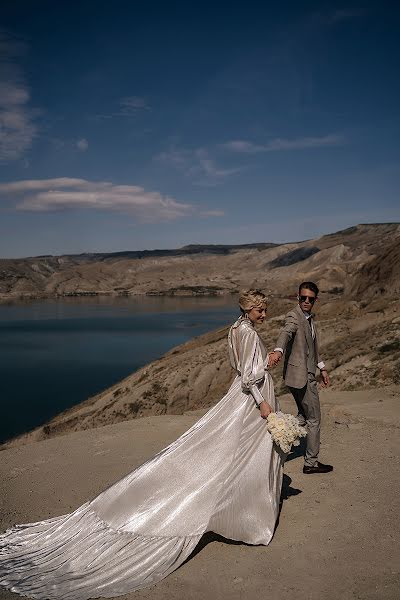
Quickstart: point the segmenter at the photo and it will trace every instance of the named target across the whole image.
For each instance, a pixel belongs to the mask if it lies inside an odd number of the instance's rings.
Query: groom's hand
[[[282,353],[278,351],[273,351],[268,354],[268,358],[269,358],[268,364],[270,367],[274,367],[281,359],[282,357]]]
[[[322,386],[324,387],[328,387],[330,384],[330,379],[326,369],[323,369],[322,371],[321,369]]]

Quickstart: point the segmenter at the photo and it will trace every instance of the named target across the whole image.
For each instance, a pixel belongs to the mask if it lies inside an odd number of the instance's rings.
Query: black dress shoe
[[[306,464],[303,468],[303,473],[305,474],[322,473],[327,473],[332,471],[333,470],[333,466],[324,464],[320,462],[317,462],[316,465],[312,466],[306,466]]]

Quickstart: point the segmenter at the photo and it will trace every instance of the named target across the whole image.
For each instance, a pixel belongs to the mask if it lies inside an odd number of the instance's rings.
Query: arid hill
[[[372,261],[387,251],[388,240],[394,244],[400,240],[400,225],[396,223],[386,224],[361,225],[315,239],[307,241],[277,245],[265,243],[235,246],[189,246],[176,250],[161,250],[104,254],[87,254],[71,256],[46,256],[33,258],[0,260],[0,300],[7,301],[22,298],[37,298],[82,295],[209,295],[235,293],[240,287],[254,285],[275,294],[285,295],[294,290],[298,281],[304,278],[317,280],[324,292],[347,292],[353,288],[352,279]]]
[[[375,256],[372,260],[368,261],[361,266],[355,278],[355,283],[352,289],[353,294],[357,297],[364,296],[368,298],[385,295],[398,298],[400,295],[400,240],[396,236],[395,241],[384,247],[380,253]]]
[[[234,293],[241,287],[254,285],[268,291],[270,298],[268,318],[260,332],[268,349],[273,349],[286,312],[294,304],[297,285],[302,280],[312,279],[318,282],[322,290],[316,310],[322,342],[322,355],[330,371],[333,390],[356,390],[400,384],[400,353],[399,256],[400,224],[382,224],[378,225],[361,225],[313,240],[271,247],[218,247],[186,254],[129,258],[122,256],[44,258],[21,261],[8,261],[8,272],[15,273],[15,280],[3,276],[3,298],[15,298],[30,286],[34,294],[55,295],[60,294],[97,293],[152,294],[177,294]],[[3,446],[7,447],[150,415],[179,414],[213,405],[226,391],[233,376],[228,360],[226,343],[227,327],[193,339],[131,375],[112,387],[55,417],[45,425],[19,437]],[[280,366],[273,371],[277,393],[284,393]]]
[[[268,318],[259,331],[268,349],[272,349],[286,312],[297,300],[292,295],[300,279],[315,279],[323,289],[316,311],[324,358],[331,375],[332,388],[321,392],[323,423],[321,460],[334,464],[334,471],[323,479],[302,474],[302,456],[296,447],[286,460],[278,524],[270,547],[249,546],[206,533],[192,556],[163,582],[125,597],[134,600],[173,600],[177,598],[260,599],[260,589],[270,598],[394,600],[398,598],[398,567],[394,550],[398,537],[398,494],[392,492],[399,472],[396,442],[399,425],[400,372],[399,225],[361,226],[315,240],[266,248],[231,248],[218,252],[137,257],[67,257],[1,261],[3,299],[85,293],[170,294],[227,293],[254,284],[269,291]],[[3,492],[1,501],[0,524],[2,531],[17,523],[32,522],[70,512],[143,463],[184,432],[225,393],[234,375],[227,359],[226,327],[186,342],[110,388],[53,418],[45,425],[2,445],[0,469]],[[283,411],[295,413],[294,402],[283,386],[280,366],[272,372]],[[13,593],[0,590],[0,600],[12,600]]]

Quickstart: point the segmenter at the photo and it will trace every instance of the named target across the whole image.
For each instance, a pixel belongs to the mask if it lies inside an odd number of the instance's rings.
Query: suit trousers
[[[305,466],[313,466],[317,464],[320,445],[320,435],[321,415],[320,404],[316,379],[314,374],[308,372],[308,380],[306,385],[302,388],[297,388],[289,387],[298,408],[298,413],[297,417],[300,425],[306,426],[307,434],[305,461]]]

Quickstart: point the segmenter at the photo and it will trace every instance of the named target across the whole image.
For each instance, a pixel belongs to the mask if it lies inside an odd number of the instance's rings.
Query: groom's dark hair
[[[306,281],[308,282],[302,282],[299,287],[299,296],[301,295],[301,291],[304,289],[308,289],[314,292],[316,297],[317,297],[319,293],[319,289],[317,285],[314,283],[310,281]]]

